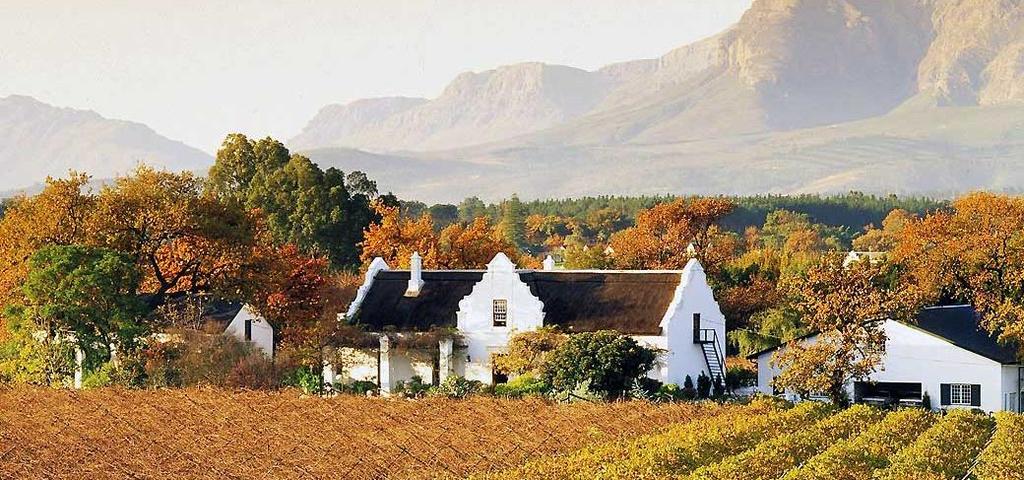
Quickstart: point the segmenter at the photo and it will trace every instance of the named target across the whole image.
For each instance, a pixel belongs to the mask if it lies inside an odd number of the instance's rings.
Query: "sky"
[[[127,0],[1,0],[0,5],[0,98],[11,94],[28,95],[57,106],[93,110],[105,116],[145,123],[161,134],[213,153],[226,133],[237,132],[286,140],[295,135],[322,106],[363,98],[396,95],[434,98],[459,72],[484,70],[516,62],[535,61],[594,69],[613,62],[660,56],[673,48],[716,33],[736,22],[752,0],[309,0],[305,1]]]

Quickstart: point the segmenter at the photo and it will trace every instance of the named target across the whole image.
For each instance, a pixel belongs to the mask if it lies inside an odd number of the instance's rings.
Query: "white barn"
[[[849,383],[846,393],[856,402],[896,401],[907,404],[919,403],[927,393],[933,409],[964,408],[977,408],[990,412],[1005,410],[1021,412],[1024,405],[1024,366],[1018,359],[1016,349],[1002,344],[980,328],[975,310],[967,305],[929,307],[921,311],[915,322],[907,324],[887,319],[883,326],[887,339],[882,364],[866,379]],[[786,346],[779,346],[748,356],[756,361],[758,370],[758,391],[767,394],[781,394],[796,399],[792,393],[775,391],[771,383],[780,371],[772,365],[773,355]],[[812,334],[799,340],[813,342],[817,336]]]
[[[381,258],[372,261],[364,282],[347,313],[350,320],[380,334],[380,348],[374,352],[354,352],[352,362],[324,369],[327,382],[376,381],[386,395],[397,382],[418,375],[426,382],[437,383],[454,374],[489,384],[503,380],[493,369],[492,357],[503,352],[513,334],[552,325],[567,333],[615,330],[666,352],[648,376],[666,383],[682,384],[688,374],[695,380],[700,373],[724,377],[725,321],[699,262],[692,259],[682,271],[609,271],[557,270],[549,257],[543,270],[518,270],[506,255],[498,253],[484,270],[422,270],[419,255],[413,255],[410,270],[391,270]],[[421,334],[439,328],[455,329],[461,339],[460,345],[442,338],[431,355],[394,349],[391,338]]]

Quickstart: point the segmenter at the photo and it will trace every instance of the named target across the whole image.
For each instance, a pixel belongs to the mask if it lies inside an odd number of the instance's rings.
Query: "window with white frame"
[[[959,405],[968,406],[972,405],[972,389],[970,384],[950,384],[950,405]]]
[[[503,299],[493,299],[492,314],[493,326],[498,327],[503,327],[507,325],[508,309],[507,300]]]

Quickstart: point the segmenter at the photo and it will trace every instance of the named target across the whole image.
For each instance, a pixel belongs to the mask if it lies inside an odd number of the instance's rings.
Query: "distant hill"
[[[999,0],[756,0],[736,25],[713,37],[674,50],[659,58],[614,64],[595,71],[533,63],[459,75],[437,99],[408,101],[390,111],[376,109],[368,122],[360,107],[373,100],[325,108],[291,144],[320,160],[335,148],[360,149],[391,156],[383,186],[411,198],[449,201],[469,194],[498,199],[515,191],[528,198],[594,194],[843,192],[954,193],[972,189],[1013,189],[1023,185],[1024,149],[1024,2]],[[345,155],[329,154],[338,166],[346,170]]]
[[[15,190],[38,184],[48,176],[65,176],[70,169],[86,172],[97,178],[109,178],[132,169],[138,163],[178,170],[205,170],[212,162],[211,156],[199,150],[161,136],[145,125],[126,121],[107,119],[94,112],[55,107],[25,96],[10,96],[0,99],[0,164],[5,172],[0,177],[0,191]]]

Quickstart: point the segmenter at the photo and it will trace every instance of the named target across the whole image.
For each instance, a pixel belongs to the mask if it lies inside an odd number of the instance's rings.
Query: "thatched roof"
[[[385,271],[377,272],[370,289],[356,314],[356,322],[372,331],[394,330],[425,332],[434,327],[455,327],[459,301],[471,292],[474,285],[483,278],[483,271],[422,271],[422,278],[424,282],[420,293],[414,297],[405,297],[410,275],[409,271]]]
[[[638,335],[661,335],[660,323],[670,304],[680,280],[680,274],[669,272],[578,272],[536,271],[521,273],[521,279],[530,286],[531,292],[543,302],[545,311],[544,324],[556,326],[569,333],[609,330]]]
[[[661,335],[660,323],[681,280],[679,272],[628,272],[521,271],[519,277],[544,304],[544,324],[557,326],[569,333],[609,329],[635,335]],[[399,331],[427,331],[435,327],[455,327],[459,301],[472,292],[473,286],[483,278],[485,271],[422,271],[423,287],[416,297],[405,297],[410,271],[384,271],[377,272],[371,287],[356,314],[355,321],[373,332],[391,329]]]

